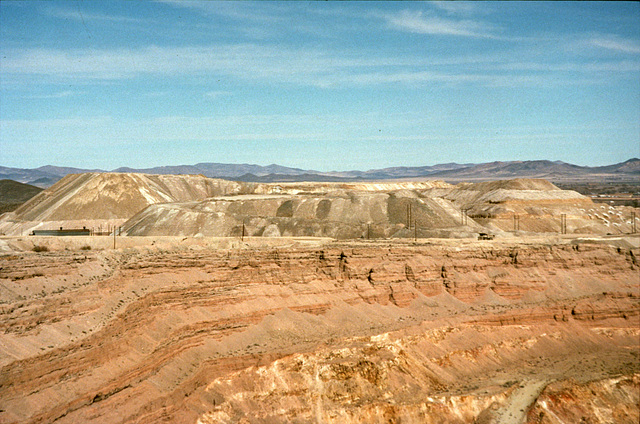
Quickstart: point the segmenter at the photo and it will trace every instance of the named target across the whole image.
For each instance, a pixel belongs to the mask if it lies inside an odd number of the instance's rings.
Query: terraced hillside
[[[414,191],[387,192],[350,192],[340,191],[321,195],[312,194],[292,195],[245,196],[208,199],[200,202],[152,205],[126,222],[122,229],[129,235],[200,235],[220,237],[229,236],[240,237],[242,233],[253,236],[302,236],[331,237],[341,239],[390,237],[397,236],[409,227],[408,220],[419,220],[433,229],[460,226],[458,211],[429,198],[419,198]],[[410,232],[404,231],[406,237]]]
[[[637,224],[640,219],[640,209],[595,205],[589,198],[574,191],[562,190],[544,180],[508,180],[472,184],[462,183],[455,186],[440,182],[425,187],[415,183],[346,185],[342,184],[303,185],[263,185],[272,192],[281,191],[276,195],[253,195],[209,198],[202,201],[151,205],[131,218],[123,227],[126,234],[136,236],[153,235],[239,237],[243,234],[251,236],[311,236],[343,239],[405,237],[470,237],[482,232],[500,234],[513,231],[540,233],[560,233],[565,222],[566,233],[606,234],[624,234],[632,232],[634,210]]]
[[[84,227],[102,232],[110,231],[119,226],[149,205],[202,201],[209,198],[223,196],[227,199],[241,199],[240,195],[256,195],[255,200],[270,194],[289,194],[293,196],[302,193],[315,193],[321,196],[330,191],[341,190],[350,190],[372,192],[387,190],[412,189],[424,189],[449,186],[445,183],[437,182],[378,183],[373,184],[351,183],[346,184],[316,183],[270,184],[243,183],[209,178],[199,175],[157,175],[126,173],[88,173],[68,175],[54,185],[39,194],[13,212],[0,216],[0,234],[13,235],[25,235],[36,229],[80,228]]]

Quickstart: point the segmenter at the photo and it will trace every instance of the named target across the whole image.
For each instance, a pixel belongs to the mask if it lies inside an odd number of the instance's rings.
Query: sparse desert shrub
[[[92,249],[91,246],[87,245],[83,245],[85,246],[81,246],[80,249],[81,250],[90,250]]]
[[[35,252],[45,252],[49,251],[49,248],[47,246],[41,245],[34,245],[33,249],[31,249]]]

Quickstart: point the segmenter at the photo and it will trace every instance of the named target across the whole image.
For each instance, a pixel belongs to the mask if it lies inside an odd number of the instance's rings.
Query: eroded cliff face
[[[151,422],[249,423],[528,422],[608,422],[638,422],[640,300],[637,258],[639,249],[617,248],[603,244],[573,244],[563,240],[540,242],[335,242],[292,241],[287,247],[237,243],[237,248],[221,249],[179,238],[172,244],[154,244],[121,250],[65,250],[40,253],[15,251],[0,256],[1,323],[0,346],[0,422],[110,423]]]

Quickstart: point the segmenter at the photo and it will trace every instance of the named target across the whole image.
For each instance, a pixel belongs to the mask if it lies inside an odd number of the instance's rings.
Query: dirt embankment
[[[201,235],[213,237],[239,236],[243,233],[250,236],[311,236],[344,239],[368,238],[458,236],[473,237],[482,232],[502,235],[507,232],[589,234],[627,234],[633,231],[633,221],[635,212],[636,226],[640,225],[640,211],[631,208],[594,205],[590,199],[573,192],[558,190],[543,191],[498,189],[484,193],[458,188],[452,189],[431,189],[424,191],[401,190],[394,192],[336,192],[317,194],[221,197],[195,202],[151,205],[134,216],[123,225],[125,233],[136,236],[190,236]]]
[[[640,297],[638,275],[638,248],[622,248],[583,240],[493,241],[349,242],[279,239],[276,246],[266,238],[226,245],[219,239],[159,239],[115,250],[73,249],[72,243],[42,253],[20,250],[17,240],[4,240],[11,250],[0,256],[0,422],[114,423],[170,421],[188,423],[332,422],[337,423],[405,422],[414,423],[513,422],[522,418],[527,422],[638,422]]]

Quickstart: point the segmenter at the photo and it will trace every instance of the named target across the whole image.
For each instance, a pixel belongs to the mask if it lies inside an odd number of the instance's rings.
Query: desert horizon
[[[640,208],[593,202],[592,198],[541,179],[519,179],[453,184],[437,181],[243,183],[192,175],[161,175],[126,173],[69,174],[0,219],[0,278],[4,334],[0,334],[0,416],[7,422],[158,422],[208,423],[259,422],[405,422],[492,423],[582,421],[633,423],[638,419],[640,292],[638,273]],[[72,228],[86,230],[83,235],[67,236]]]
[[[0,424],[559,424],[638,424],[640,414],[640,2],[401,1],[383,2],[326,1],[0,0]]]

